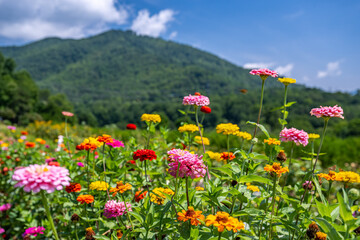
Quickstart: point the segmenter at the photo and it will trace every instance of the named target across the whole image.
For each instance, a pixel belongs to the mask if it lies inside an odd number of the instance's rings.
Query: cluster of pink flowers
[[[61,190],[65,186],[70,185],[70,180],[69,173],[68,169],[61,167],[56,166],[42,165],[35,164],[27,167],[22,167],[15,170],[11,180],[17,181],[15,187],[24,187],[24,191],[28,192],[33,191],[35,194],[41,190],[45,190],[49,193],[53,192],[56,190]]]
[[[278,73],[275,71],[267,69],[263,68],[265,69],[254,69],[250,71],[251,76],[252,75],[265,76],[267,76],[265,77],[270,76],[276,78],[274,77],[278,77]]]
[[[177,173],[180,178],[186,177],[190,177],[193,179],[201,177],[204,177],[206,173],[206,167],[203,162],[202,157],[201,155],[200,158],[197,154],[193,154],[185,150],[177,149],[173,149],[169,151],[168,150],[168,155],[169,167],[170,167],[168,171],[171,176],[176,177]]]
[[[194,96],[190,94],[189,96],[185,96],[183,99],[183,105],[193,105],[202,106],[206,106],[210,104],[210,101],[208,97],[201,95],[194,95]]]
[[[124,147],[124,143],[121,141],[113,139],[113,142],[107,142],[106,145],[108,145],[114,148]]]
[[[25,231],[22,235],[23,237],[27,235],[36,236],[38,235],[36,234],[44,234],[45,228],[41,226],[37,226],[39,227],[31,227],[25,230]]]
[[[128,210],[128,211],[132,211],[131,206],[131,204],[127,202],[125,207],[125,203],[124,202],[120,202],[113,200],[109,200],[105,205],[104,212],[104,216],[108,218],[116,217],[121,216],[127,213],[126,206]]]
[[[328,118],[333,117],[337,117],[343,119],[344,119],[343,115],[342,117],[343,111],[344,110],[336,105],[333,107],[327,107],[313,108],[310,112],[311,115],[315,115],[318,118],[323,117]]]
[[[309,136],[308,135],[305,131],[296,129],[297,128],[289,128],[291,129],[284,128],[280,133],[280,140],[283,142],[293,142],[297,144],[295,145],[303,144],[301,145],[305,146],[308,144],[308,140]]]
[[[0,212],[6,211],[10,209],[11,208],[11,204],[10,203],[6,203],[8,204],[5,204],[1,206],[0,207]]]

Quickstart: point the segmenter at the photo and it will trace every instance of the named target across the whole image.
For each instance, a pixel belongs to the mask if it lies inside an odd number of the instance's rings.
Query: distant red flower
[[[25,148],[33,148],[37,145],[33,142],[26,142],[25,146],[27,147]]]
[[[244,94],[245,94],[249,91],[246,89],[241,89],[240,92]]]
[[[194,95],[197,96],[201,96],[201,93],[197,92],[196,91]]]
[[[75,116],[74,115],[74,114],[70,112],[63,111],[62,114],[63,115],[69,117]]]
[[[142,193],[141,189],[139,192],[138,190],[135,194],[135,202],[139,202],[143,199],[144,199],[147,193],[147,191],[143,191]]]
[[[136,165],[136,162],[134,160],[130,160],[126,162],[130,164]]]
[[[21,131],[21,135],[28,135],[28,132],[26,131]]]
[[[200,109],[200,111],[207,114],[211,113],[211,108],[207,106],[202,106]]]
[[[181,143],[183,148],[184,151],[187,147],[184,143]]]
[[[6,157],[7,159],[11,159],[11,156],[7,155]]]
[[[60,164],[59,163],[55,161],[52,161],[47,164],[50,166],[58,166],[59,168]]]
[[[136,130],[136,128],[137,128],[135,124],[130,123],[128,124],[127,124],[126,128],[129,130]]]
[[[133,159],[135,160],[140,159],[140,161],[148,160],[152,161],[152,160],[157,158],[155,151],[148,149],[142,149],[135,151],[133,154]]]
[[[70,185],[65,187],[66,192],[70,193],[73,192],[80,192],[81,190],[81,185],[78,183],[73,183],[75,182],[71,183],[70,184]]]

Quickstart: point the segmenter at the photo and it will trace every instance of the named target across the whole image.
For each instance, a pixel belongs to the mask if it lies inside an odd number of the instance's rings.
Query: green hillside
[[[79,122],[84,122],[94,125],[103,125],[115,123],[122,128],[127,122],[139,123],[140,115],[145,112],[156,112],[162,114],[164,121],[174,127],[180,114],[177,109],[181,108],[182,96],[198,91],[210,97],[213,110],[206,123],[209,127],[223,121],[228,121],[239,123],[249,120],[255,120],[258,107],[260,80],[256,77],[249,75],[249,71],[228,62],[214,55],[189,46],[156,38],[135,35],[132,31],[110,31],[99,35],[79,40],[51,38],[38,41],[21,47],[1,47],[0,51],[6,56],[14,59],[18,66],[17,70],[26,69],[40,88],[47,89],[54,93],[65,93],[74,105]],[[352,95],[345,93],[328,93],[318,89],[307,88],[300,85],[291,85],[288,100],[297,102],[290,110],[289,126],[293,119],[297,119],[297,127],[305,129],[309,131],[317,129],[321,124],[315,119],[309,117],[309,111],[314,106],[339,104],[344,108],[347,121],[340,123],[355,126],[351,121],[357,121],[360,117],[360,94]],[[282,105],[283,91],[282,84],[273,79],[269,79],[266,83],[264,115],[262,121],[274,129],[279,127],[278,119],[280,112],[273,114],[270,110]],[[342,137],[355,130],[342,130]],[[239,89],[249,89],[247,94],[240,93]],[[339,123],[335,120],[333,124]]]

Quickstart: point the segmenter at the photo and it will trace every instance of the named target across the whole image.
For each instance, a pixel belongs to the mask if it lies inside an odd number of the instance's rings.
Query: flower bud
[[[231,183],[232,188],[233,187],[237,185],[239,183],[235,180],[232,180]]]
[[[311,191],[313,187],[312,182],[313,181],[305,181],[302,186],[303,188],[303,189]]]
[[[74,223],[78,222],[80,219],[79,214],[78,216],[75,212],[71,217],[71,221]]]
[[[256,144],[258,141],[258,139],[254,137],[251,141],[252,144]]]
[[[285,153],[282,149],[277,156],[278,157],[276,157],[279,162],[284,162],[288,159],[287,158]]]
[[[350,189],[348,193],[348,197],[352,199],[352,200],[356,200],[359,199],[360,195],[360,193],[358,189],[353,188],[351,189]]]

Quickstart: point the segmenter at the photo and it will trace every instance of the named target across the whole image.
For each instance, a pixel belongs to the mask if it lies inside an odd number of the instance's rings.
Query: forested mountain
[[[189,46],[156,38],[135,35],[132,31],[118,31],[112,30],[99,35],[79,40],[50,38],[18,47],[1,47],[0,51],[6,56],[15,59],[19,70],[25,69],[29,72],[40,88],[47,89],[54,93],[65,93],[73,103],[79,120],[94,125],[102,125],[115,123],[122,127],[128,122],[139,122],[141,114],[155,112],[162,114],[164,122],[174,126],[180,114],[177,109],[181,108],[182,96],[198,91],[210,97],[213,111],[206,123],[211,126],[223,121],[229,121],[237,123],[256,119],[258,105],[261,80],[257,77],[249,75],[249,71],[228,62],[214,55]],[[290,125],[292,119],[297,119],[297,124],[309,130],[319,127],[322,123],[314,118],[309,118],[309,112],[312,107],[323,105],[331,105],[338,104],[344,107],[345,117],[349,120],[355,120],[360,117],[360,94],[351,95],[346,93],[329,93],[316,89],[307,88],[300,85],[291,85],[289,95],[289,101],[298,101],[290,110]],[[278,119],[280,112],[271,112],[271,109],[282,105],[283,97],[283,85],[274,79],[269,78],[266,83],[264,112],[262,121],[273,127],[279,127]],[[239,89],[248,89],[247,94],[241,93]]]

